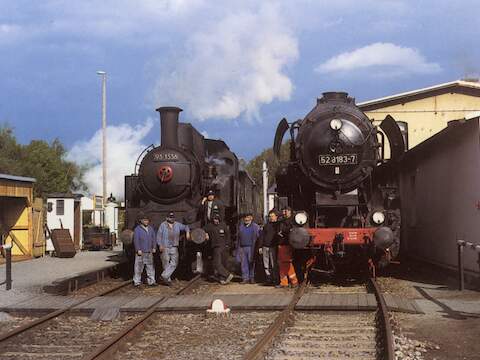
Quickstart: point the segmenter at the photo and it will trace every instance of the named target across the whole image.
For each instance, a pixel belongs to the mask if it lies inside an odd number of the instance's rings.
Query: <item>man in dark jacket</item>
[[[146,267],[148,285],[152,286],[156,286],[155,275],[155,270],[153,260],[153,255],[156,251],[155,231],[152,226],[149,225],[150,221],[148,216],[141,213],[139,216],[139,224],[135,227],[134,232],[133,241],[135,249],[135,258],[133,284],[138,287],[141,283],[141,277],[144,267]]]
[[[252,213],[247,213],[239,224],[238,231],[238,243],[236,247],[237,254],[237,258],[241,264],[241,267],[243,283],[254,283],[254,256],[255,246],[259,238],[260,232],[260,227],[254,222]]]
[[[278,283],[277,248],[279,241],[279,230],[278,216],[276,210],[271,210],[268,215],[269,221],[263,228],[261,240],[262,242],[262,246],[260,249],[260,253],[262,254],[266,280],[266,285],[275,285]]]
[[[214,214],[218,214],[222,220],[225,219],[225,210],[223,202],[215,197],[215,194],[213,190],[209,190],[206,197],[203,198],[201,203],[202,225],[204,226],[213,221]]]
[[[224,267],[225,261],[225,248],[230,242],[230,233],[228,228],[224,222],[221,222],[221,218],[217,213],[212,218],[213,222],[206,225],[204,229],[206,232],[206,239],[210,241],[210,245],[213,251],[213,260],[214,268],[216,272],[221,278],[220,283],[225,284],[229,283],[233,279],[233,275]]]
[[[278,246],[278,261],[280,281],[280,287],[288,287],[289,283],[292,287],[296,287],[299,284],[293,264],[293,249],[289,242],[289,235],[293,225],[292,220],[292,209],[286,206],[282,211],[283,215],[280,225],[280,231],[279,236],[280,238]]]

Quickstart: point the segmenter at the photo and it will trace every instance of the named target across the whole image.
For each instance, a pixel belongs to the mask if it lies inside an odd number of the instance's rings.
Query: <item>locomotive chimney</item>
[[[318,99],[317,98],[317,103],[334,102],[345,102],[343,103],[351,102],[351,98],[349,98],[347,93],[345,92],[324,92],[322,98]]]
[[[161,129],[161,146],[167,148],[174,147],[178,147],[178,125],[179,113],[183,110],[177,107],[161,107],[155,110],[160,113]]]

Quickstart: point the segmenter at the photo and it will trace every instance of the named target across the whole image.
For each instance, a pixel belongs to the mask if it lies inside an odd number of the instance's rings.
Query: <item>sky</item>
[[[183,110],[179,120],[191,123],[207,137],[224,139],[238,156],[248,160],[271,146],[277,123],[284,117],[291,121],[304,117],[324,91],[346,91],[359,102],[479,74],[480,41],[480,1],[413,0],[409,1],[353,0],[319,1],[307,0],[283,1],[131,0],[78,1],[56,0],[0,0],[0,122],[13,127],[18,140],[27,144],[31,139],[61,140],[68,150],[68,159],[92,166],[85,176],[91,191],[99,193],[101,142],[101,79],[95,72],[101,70],[107,72],[108,187],[117,195],[123,192],[123,176],[133,172],[136,159],[144,147],[160,142],[159,117],[156,108],[162,106],[180,106]]]

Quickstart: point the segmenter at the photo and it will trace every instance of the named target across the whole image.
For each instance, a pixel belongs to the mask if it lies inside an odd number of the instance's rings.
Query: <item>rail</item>
[[[68,306],[58,310],[52,312],[42,317],[28,323],[4,334],[0,335],[0,343],[8,339],[20,334],[24,332],[48,321],[49,320],[59,316],[75,307],[84,303],[96,297],[106,295],[115,291],[132,283],[132,280],[128,280],[119,284],[95,294],[87,297],[80,301],[74,303]]]
[[[480,244],[477,244],[463,240],[457,240],[457,255],[458,261],[459,291],[463,291],[465,287],[464,262],[463,252],[464,254],[464,248],[468,248],[474,250],[478,253],[478,263],[480,267]]]
[[[0,250],[4,250],[5,252],[6,265],[5,272],[5,281],[0,283],[0,287],[2,285],[6,285],[6,290],[11,290],[12,286],[12,255],[11,253],[12,249],[12,245],[10,244],[3,244],[5,245],[0,245]]]
[[[388,360],[395,360],[394,351],[394,346],[393,335],[391,325],[389,320],[388,309],[384,298],[374,278],[370,278],[369,282],[376,298],[378,307],[377,315],[381,326],[382,326],[383,338],[383,359]]]
[[[145,313],[138,319],[128,326],[121,332],[98,348],[92,353],[88,354],[82,358],[83,360],[106,359],[113,359],[113,354],[120,346],[120,342],[130,336],[133,336],[134,332],[139,330],[142,325],[155,313],[157,305],[161,304],[169,298],[173,296],[182,294],[193,286],[202,276],[197,275],[183,287],[169,296],[163,297],[150,306]]]
[[[284,329],[294,310],[297,303],[303,295],[305,291],[307,283],[305,279],[297,289],[292,299],[288,305],[277,317],[274,321],[268,328],[262,336],[256,343],[248,352],[244,357],[244,360],[257,360],[262,358],[266,350],[276,336]]]

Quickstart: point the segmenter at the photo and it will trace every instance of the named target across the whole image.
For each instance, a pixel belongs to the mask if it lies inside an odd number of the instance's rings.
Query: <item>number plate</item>
[[[319,164],[320,166],[324,166],[335,165],[335,166],[342,165],[354,165],[358,163],[357,156],[357,154],[344,154],[340,155],[319,155]]]
[[[178,154],[174,153],[157,153],[153,154],[153,160],[156,161],[174,161],[178,160]]]

